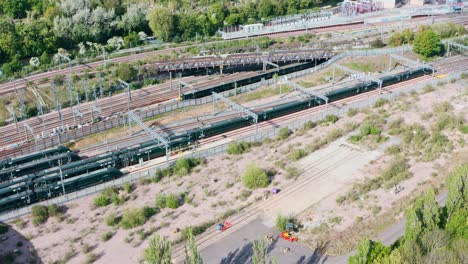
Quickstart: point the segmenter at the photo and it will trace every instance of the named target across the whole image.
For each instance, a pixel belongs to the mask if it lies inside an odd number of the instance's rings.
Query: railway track
[[[468,58],[463,56],[459,56],[447,62],[437,64],[436,68],[441,71],[438,75],[448,71],[458,71],[468,68]],[[166,134],[170,131],[185,130],[202,125],[198,120],[190,120],[189,122],[182,125],[178,125],[154,130],[160,133]],[[141,142],[145,140],[150,140],[149,136],[145,134],[137,134],[139,135],[134,135],[130,138],[125,138],[117,139],[109,143],[112,145],[123,146],[132,144],[129,142]],[[199,140],[200,143],[208,143],[223,139],[223,138],[232,136],[232,133],[240,133],[244,130],[250,132],[252,128],[246,127],[231,132],[215,136],[205,139]],[[383,90],[392,89],[396,86],[405,85],[407,82],[414,83],[430,79],[430,76],[427,75],[420,77],[405,82],[385,87]],[[102,145],[96,145],[82,150],[83,155],[93,155],[97,153],[96,151],[104,149]],[[232,118],[240,116],[239,114],[235,113],[236,114],[225,115],[221,117],[215,117],[211,119],[205,120],[205,122],[211,123],[226,119]],[[270,126],[271,121],[266,121],[258,124],[259,129]],[[306,111],[320,111],[322,107],[315,107],[310,109],[299,112],[298,113],[304,112],[306,114],[310,114]],[[377,91],[365,93],[366,96],[373,95]],[[257,108],[253,111],[260,111],[265,108]],[[359,98],[363,95],[358,95],[352,98]],[[279,118],[275,119],[275,123],[283,118]],[[335,103],[331,103],[330,105],[335,105]],[[272,106],[268,106],[267,108]]]
[[[134,91],[132,91],[132,99],[128,105],[126,93],[117,94],[111,98],[108,97],[97,100],[97,104],[102,111],[99,113],[94,112],[90,109],[96,102],[90,102],[84,103],[79,106],[71,107],[62,110],[63,124],[72,127],[79,121],[83,124],[91,122],[93,117],[99,116],[103,118],[118,117],[115,113],[123,112],[127,112],[127,108],[136,109],[146,107],[154,107],[162,103],[179,99],[178,81],[174,81],[172,91],[169,83],[153,86]],[[198,89],[206,89],[222,82],[228,82],[251,77],[256,76],[257,72],[233,73],[225,76],[218,76],[209,78],[205,77],[184,77],[181,80],[192,85]],[[58,117],[58,112],[55,111],[44,115],[44,127],[40,116],[19,122],[18,125],[21,129],[24,123],[33,128],[36,135],[45,132],[48,136],[53,128],[60,127],[62,124]],[[14,143],[20,143],[25,140],[23,135],[16,130],[15,124],[11,124],[0,128],[0,132],[2,136],[0,139],[0,146],[5,146]],[[77,117],[74,119],[73,109],[79,109],[82,115],[81,120]],[[0,152],[0,157],[5,156],[5,152]],[[182,91],[192,88],[183,87]]]

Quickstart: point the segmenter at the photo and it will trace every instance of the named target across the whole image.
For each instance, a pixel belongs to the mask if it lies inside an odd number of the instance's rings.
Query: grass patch
[[[201,164],[202,163],[202,159],[194,158],[188,158],[182,157],[177,160],[176,164],[172,167],[172,170],[173,174],[180,176],[184,176],[189,174],[193,168]]]
[[[378,108],[383,106],[384,105],[389,102],[388,99],[382,98],[378,99],[374,104],[374,108]]]
[[[348,117],[352,117],[356,115],[359,111],[358,110],[354,108],[350,108],[347,113],[347,114]]]
[[[117,226],[119,223],[121,219],[121,217],[117,216],[116,213],[111,213],[105,217],[104,220],[107,226]]]
[[[286,168],[286,173],[285,178],[288,179],[295,178],[299,176],[300,174],[299,170],[295,167],[293,166],[289,166],[287,167]]]

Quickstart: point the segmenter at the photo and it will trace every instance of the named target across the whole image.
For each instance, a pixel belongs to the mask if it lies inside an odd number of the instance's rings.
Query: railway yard
[[[274,230],[274,218],[279,214],[295,216],[303,225],[303,231],[299,232],[300,246],[291,246],[292,252],[287,256],[278,249],[287,247],[283,240],[269,256],[285,263],[315,254],[313,249],[330,239],[346,238],[330,245],[324,255],[340,256],[353,250],[362,236],[375,236],[374,229],[365,227],[357,219],[367,224],[383,221],[388,225],[402,216],[396,208],[428,186],[441,186],[444,171],[452,169],[451,158],[461,164],[468,154],[466,145],[468,56],[465,35],[443,40],[450,52],[429,62],[423,62],[410,46],[371,48],[369,43],[377,39],[387,42],[392,32],[408,29],[416,31],[420,25],[449,22],[468,27],[468,15],[462,14],[416,15],[408,21],[383,21],[378,14],[360,22],[252,35],[253,39],[267,36],[280,43],[260,50],[259,46],[228,54],[199,54],[193,58],[187,50],[191,48],[203,49],[209,44],[173,47],[66,67],[0,84],[0,95],[19,106],[25,92],[28,102],[40,108],[38,116],[25,118],[14,115],[0,130],[0,220],[18,227],[17,234],[4,240],[0,256],[20,243],[30,249],[16,256],[17,263],[83,263],[91,252],[99,263],[138,263],[151,235],[156,233],[174,242],[172,257],[174,263],[182,263],[185,256],[182,234],[186,227],[200,227],[196,241],[206,263],[245,263],[242,247]],[[409,150],[405,161],[412,176],[394,185],[404,190],[390,195],[388,190],[374,189],[352,202],[348,196],[358,183],[375,176],[395,158],[387,150],[397,144],[403,153],[402,135],[393,133],[392,123],[398,122],[398,129],[417,124],[430,131],[442,115],[434,110],[445,102],[445,112],[453,115],[459,127],[443,131],[444,146],[432,146],[430,158]],[[119,78],[111,96],[97,95],[101,79],[94,86],[94,97],[80,102],[81,87],[61,86],[62,100],[71,102],[62,108],[58,102],[43,113],[46,105],[41,96],[57,95],[54,78],[71,81],[73,76],[96,75],[102,67],[140,61],[137,72],[153,72],[158,83],[137,88]],[[268,187],[255,189],[244,188],[242,178],[246,168],[255,165],[269,177]],[[42,225],[35,225],[29,215],[33,205],[58,204],[61,211]],[[140,210],[150,210],[141,223],[123,227],[125,215]],[[285,45],[286,38],[306,34],[318,35],[307,43]],[[176,197],[176,206],[171,209],[157,204],[162,195]],[[225,150],[240,142],[246,146],[245,153],[227,154]],[[362,123],[377,126],[378,134],[362,135]],[[222,232],[216,231],[216,223],[229,220],[232,227]],[[106,193],[109,204],[102,206],[95,202]],[[180,173],[178,167],[181,160],[189,165]],[[358,228],[349,237],[344,234],[350,228]],[[268,198],[271,188],[282,191]],[[392,205],[380,206],[386,198]],[[236,41],[237,37],[226,38],[226,42]],[[322,186],[311,194],[317,185]]]

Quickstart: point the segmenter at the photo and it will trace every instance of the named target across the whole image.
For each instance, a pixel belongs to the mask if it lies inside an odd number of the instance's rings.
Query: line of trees
[[[148,34],[153,34],[161,40],[178,42],[193,39],[197,36],[210,37],[225,25],[233,25],[251,23],[272,17],[297,13],[305,9],[316,7],[323,0],[256,0],[252,1],[204,0],[161,0],[152,10],[145,0],[140,4],[125,4],[129,1],[119,0],[1,0],[0,5],[0,61],[3,73],[7,77],[21,71],[23,65],[30,64],[29,71],[54,62],[51,57],[60,48],[72,50],[71,57],[87,56],[94,56],[102,53],[103,49],[109,51],[123,47],[131,47],[142,44]],[[35,58],[28,61],[31,56]]]
[[[349,264],[371,264],[383,263],[387,264],[412,263],[467,263],[468,259],[467,251],[468,246],[468,163],[457,168],[447,179],[446,183],[448,190],[446,205],[441,208],[436,201],[434,189],[430,189],[423,195],[417,199],[413,207],[406,212],[406,229],[403,238],[388,247],[385,246],[379,242],[375,242],[367,239],[360,243],[357,254],[349,258]]]

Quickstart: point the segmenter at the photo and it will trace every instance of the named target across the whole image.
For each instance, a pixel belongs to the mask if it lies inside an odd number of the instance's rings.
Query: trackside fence
[[[278,133],[279,129],[286,127],[293,130],[303,127],[305,123],[310,121],[315,122],[322,120],[328,115],[344,116],[350,109],[363,109],[371,106],[379,99],[384,98],[392,101],[397,99],[400,95],[412,92],[420,92],[429,85],[434,87],[452,82],[463,77],[464,71],[451,74],[442,79],[438,79],[434,78],[430,80],[417,84],[411,84],[394,91],[386,92],[382,94],[367,98],[360,101],[349,103],[342,107],[338,107],[330,105],[321,111],[306,117],[293,120],[279,127],[262,129],[256,134],[246,136],[236,139],[236,141],[246,141],[251,142],[258,141],[262,141],[267,138],[275,137]],[[82,190],[35,204],[37,205],[62,204],[68,202],[100,192],[106,188],[111,187],[120,186],[128,182],[133,183],[137,182],[140,178],[148,178],[153,176],[158,171],[174,164],[176,160],[172,160],[168,162],[160,164],[146,170],[128,174],[123,177]],[[199,150],[195,150],[184,156],[187,157],[207,157],[225,153],[228,143],[224,143],[207,149]],[[16,210],[1,214],[0,221],[7,221],[30,213],[32,205]]]

